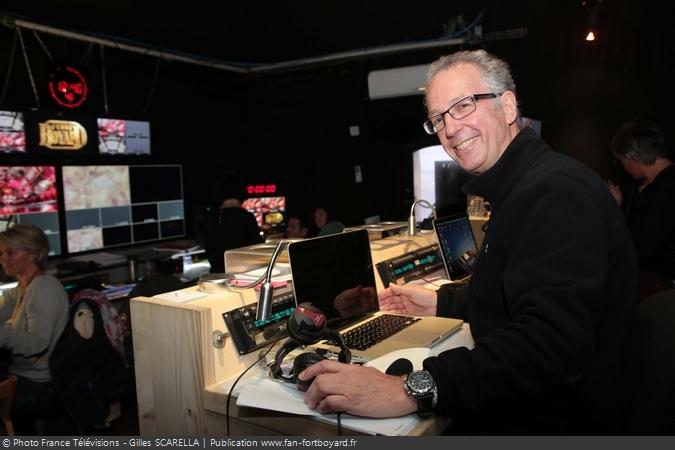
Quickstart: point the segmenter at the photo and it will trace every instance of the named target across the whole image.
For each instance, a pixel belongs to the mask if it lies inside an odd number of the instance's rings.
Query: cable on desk
[[[421,279],[427,283],[431,284],[435,286],[439,286],[440,287],[441,285],[436,283],[436,282],[430,280],[426,278],[423,278]]]
[[[229,408],[232,394],[236,385],[245,374],[252,368],[257,365],[260,361],[264,360],[267,355],[272,349],[276,343],[281,339],[279,338],[270,344],[269,348],[254,362],[239,375],[232,385],[228,393],[226,401],[226,424],[227,436],[230,436],[229,412]]]
[[[471,274],[468,275],[458,280],[452,280],[448,283],[439,284],[436,282],[428,279],[424,277],[420,278],[427,283],[440,287],[446,284],[458,285],[467,284],[468,282],[471,278]]]

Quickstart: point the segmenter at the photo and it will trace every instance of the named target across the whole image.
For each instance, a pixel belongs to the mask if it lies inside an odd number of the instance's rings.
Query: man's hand
[[[305,402],[309,407],[322,413],[339,412],[344,412],[355,415],[378,418],[402,416],[417,411],[416,401],[406,394],[403,386],[404,382],[402,377],[387,375],[374,368],[341,363],[335,361],[325,360],[309,367],[299,374],[301,381],[315,378],[305,395]]]
[[[376,309],[377,303],[377,293],[374,287],[364,287],[360,285],[344,291],[337,295],[334,301],[334,307],[339,313],[341,317],[353,317]]]
[[[608,180],[606,183],[609,190],[612,195],[619,206],[621,206],[623,202],[623,197],[622,192],[619,187],[619,186],[613,183],[612,181]]]
[[[432,316],[436,314],[437,298],[437,294],[435,290],[428,289],[415,285],[405,285],[401,286],[394,284],[390,284],[390,286],[379,294],[379,302],[381,310],[396,313],[421,316]]]

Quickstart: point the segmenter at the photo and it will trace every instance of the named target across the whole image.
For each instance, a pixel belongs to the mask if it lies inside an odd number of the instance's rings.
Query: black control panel
[[[223,313],[223,317],[231,337],[241,355],[249,353],[263,346],[286,336],[286,325],[287,319],[295,309],[296,303],[292,291],[273,297],[272,312],[270,319],[263,321],[256,320],[257,304],[248,305]]]
[[[376,267],[385,288],[391,283],[398,284],[404,284],[412,280],[418,279],[422,278],[428,274],[444,267],[438,244],[434,244],[376,264]]]

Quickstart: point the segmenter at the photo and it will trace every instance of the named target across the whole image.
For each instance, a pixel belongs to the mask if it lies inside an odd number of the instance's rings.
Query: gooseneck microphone
[[[271,316],[273,297],[273,293],[272,274],[275,263],[279,255],[288,243],[282,239],[277,245],[273,253],[267,268],[264,281],[261,287],[259,300],[257,305],[256,316],[256,320],[260,321],[269,320]]]

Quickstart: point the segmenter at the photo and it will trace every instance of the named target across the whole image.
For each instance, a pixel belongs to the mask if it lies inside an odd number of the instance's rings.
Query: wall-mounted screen
[[[150,123],[145,121],[137,121],[106,118],[97,118],[98,136],[98,146],[100,154],[124,154],[151,155],[150,138]]]
[[[181,237],[185,235],[185,225],[181,165],[110,165],[106,166],[64,166],[62,171],[68,252],[73,253],[123,245]]]
[[[460,167],[455,161],[451,159],[440,145],[434,145],[417,150],[413,154],[413,174],[415,199],[424,199],[435,205],[437,216],[441,217],[467,211],[467,196],[461,191],[461,187],[471,176]],[[415,211],[415,216],[420,220],[431,215],[432,211],[418,204]]]
[[[56,180],[56,171],[54,166],[0,166],[0,221],[7,226],[12,223],[27,223],[35,225],[42,229],[47,236],[50,246],[50,255],[56,255],[61,254],[61,248],[59,230],[58,190]]]
[[[24,118],[23,113],[12,111],[4,111],[0,110],[0,152],[7,152],[5,153],[17,152],[26,153],[26,136],[24,126]]]
[[[278,196],[274,197],[269,197],[247,198],[242,203],[242,207],[254,214],[259,226],[264,229],[269,228],[279,227],[285,224],[286,218],[286,200],[284,196]]]

